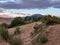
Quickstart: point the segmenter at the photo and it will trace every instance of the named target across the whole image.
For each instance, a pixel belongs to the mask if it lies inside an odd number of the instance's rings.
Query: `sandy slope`
[[[55,26],[51,26],[47,29],[50,31],[49,36],[48,35],[49,41],[44,45],[60,45],[60,25],[53,25]]]
[[[40,23],[39,24],[42,22],[36,22],[34,23],[28,24],[21,26],[20,25],[21,34],[17,35],[18,39],[19,38],[21,37],[22,41],[23,41],[24,45],[31,45],[31,41],[34,39],[31,39],[30,34],[34,29],[33,28],[36,23]],[[48,34],[49,41],[45,44],[43,45],[60,45],[60,25],[52,25],[54,26],[49,26],[47,30],[49,30],[49,36]],[[8,30],[10,34],[14,34],[13,33],[15,29],[16,28],[12,28]],[[34,38],[38,36],[39,35],[35,36]],[[2,45],[6,45],[4,43]],[[1,44],[1,41],[0,43]],[[7,43],[7,45],[8,45],[8,44]]]
[[[36,23],[40,24],[42,22],[37,22],[29,24],[21,26],[20,25],[21,34],[17,36],[20,36],[24,43],[24,45],[31,45],[32,38],[31,40],[30,34],[34,29],[33,28]],[[13,34],[13,33],[15,29],[16,28],[11,28],[10,30],[9,28],[9,33],[12,34]]]

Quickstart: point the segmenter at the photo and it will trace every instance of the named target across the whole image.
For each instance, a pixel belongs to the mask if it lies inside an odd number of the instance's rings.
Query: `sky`
[[[31,14],[41,14],[45,15],[49,14],[57,16],[60,16],[60,0],[0,0],[0,12],[4,12],[13,13],[18,13]]]

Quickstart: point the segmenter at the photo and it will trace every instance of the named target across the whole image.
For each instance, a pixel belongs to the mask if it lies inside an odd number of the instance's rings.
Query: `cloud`
[[[26,9],[37,8],[41,9],[42,8],[54,7],[55,8],[60,8],[60,0],[12,0],[8,1],[10,0],[5,0],[7,2],[1,3],[0,4],[0,8],[13,9]],[[4,1],[4,0],[3,0],[3,1]]]
[[[60,0],[53,0],[51,1],[52,7],[56,8],[60,8]]]

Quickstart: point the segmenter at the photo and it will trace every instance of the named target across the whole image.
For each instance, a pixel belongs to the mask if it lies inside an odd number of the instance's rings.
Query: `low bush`
[[[3,40],[7,42],[11,45],[22,45],[22,41],[19,39],[15,38],[12,36],[8,34],[8,32],[7,28],[3,27],[0,27],[0,35]],[[20,33],[19,28],[17,27],[15,33],[17,33],[15,34]]]
[[[14,32],[14,34],[19,34],[20,33],[20,29],[21,28],[17,27]]]
[[[8,30],[4,27],[0,27],[0,35],[3,39],[3,40],[7,41],[9,37]]]

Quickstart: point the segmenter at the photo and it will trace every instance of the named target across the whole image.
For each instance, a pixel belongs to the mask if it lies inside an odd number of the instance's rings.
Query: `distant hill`
[[[33,14],[32,16],[39,18],[43,17],[43,15],[41,14]]]

